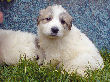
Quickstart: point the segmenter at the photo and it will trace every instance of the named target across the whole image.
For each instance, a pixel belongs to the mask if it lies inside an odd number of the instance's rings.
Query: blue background
[[[108,49],[110,49],[110,0],[18,0],[10,4],[4,4],[4,7],[0,2],[0,9],[4,14],[4,20],[3,24],[0,24],[0,28],[5,29],[7,29],[20,30],[34,33],[38,33],[36,32],[37,28],[37,17],[40,9],[42,9],[48,6],[48,5],[57,4],[61,4],[72,16],[74,20],[73,23],[76,26],[91,39],[96,46],[100,49],[101,49],[105,47]]]

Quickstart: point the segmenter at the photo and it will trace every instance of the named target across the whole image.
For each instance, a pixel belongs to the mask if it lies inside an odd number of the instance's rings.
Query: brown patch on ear
[[[64,20],[66,24],[65,26],[65,24],[63,25],[65,28],[66,30],[68,26],[68,30],[71,30],[72,24],[72,17],[69,13],[65,12],[63,12],[62,14],[61,12],[60,19],[60,20]]]
[[[42,19],[43,12],[45,12],[45,9],[43,9],[39,11],[39,15],[37,19],[37,25],[39,25],[39,24]]]
[[[37,24],[38,26],[40,22],[43,21],[43,23],[47,23],[47,21],[43,19],[50,17],[52,17],[52,8],[53,7],[49,6],[45,9],[40,10],[39,15],[37,19]]]
[[[37,25],[39,25],[40,21],[41,21],[40,16],[38,16],[37,21]]]

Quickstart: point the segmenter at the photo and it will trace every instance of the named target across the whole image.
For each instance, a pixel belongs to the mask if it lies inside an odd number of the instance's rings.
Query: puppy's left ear
[[[66,29],[71,30],[72,26],[72,20],[73,20],[71,15],[67,12],[65,12],[61,14],[61,16],[64,20],[65,21],[67,26]]]
[[[67,18],[68,22],[68,30],[71,30],[72,26],[72,20],[73,20],[72,16],[68,14]]]

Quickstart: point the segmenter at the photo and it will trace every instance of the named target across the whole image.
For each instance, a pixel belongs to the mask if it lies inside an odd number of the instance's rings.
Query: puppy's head
[[[46,36],[48,36],[50,38],[55,38],[62,37],[66,35],[66,33],[70,31],[72,26],[72,17],[68,14],[70,13],[66,12],[66,10],[60,5],[54,5],[52,6],[48,6],[47,8],[40,11],[39,16],[37,20],[38,26],[39,31]]]

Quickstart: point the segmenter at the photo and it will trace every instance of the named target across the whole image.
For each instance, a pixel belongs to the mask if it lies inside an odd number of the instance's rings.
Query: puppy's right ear
[[[37,18],[37,27],[39,25],[40,21],[39,16]]]
[[[49,12],[52,12],[51,6],[49,6],[45,9],[40,10],[39,15],[37,19],[37,25],[39,25],[42,20],[47,16],[51,13]]]
[[[37,25],[39,25],[42,19],[42,16],[45,10],[46,9],[43,9],[39,11],[39,14],[37,18]]]

